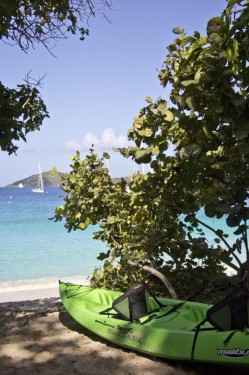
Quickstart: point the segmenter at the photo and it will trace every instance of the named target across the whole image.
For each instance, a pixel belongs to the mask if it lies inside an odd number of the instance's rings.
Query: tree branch
[[[164,284],[168,290],[170,294],[173,299],[178,299],[177,294],[175,290],[171,284],[165,276],[160,272],[151,267],[146,265],[142,265],[138,263],[128,260],[127,262],[129,265],[139,267],[145,270],[150,272],[159,278]]]
[[[235,258],[241,268],[241,266],[242,264],[239,258],[234,252],[234,251],[229,244],[222,235],[219,234],[219,231],[216,230],[207,224],[196,218],[195,219],[196,221],[214,233],[221,239],[228,249],[229,253],[232,253],[234,258]],[[231,266],[230,263],[229,265]],[[233,268],[235,269],[234,266]],[[228,264],[227,262],[226,264]]]

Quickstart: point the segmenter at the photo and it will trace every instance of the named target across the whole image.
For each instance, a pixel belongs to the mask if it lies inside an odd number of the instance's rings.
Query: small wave
[[[23,291],[36,290],[55,288],[59,287],[58,286],[58,281],[61,280],[78,284],[84,285],[88,285],[90,281],[90,277],[88,276],[81,276],[77,275],[79,276],[62,277],[54,278],[46,278],[36,279],[22,280],[5,282],[1,282],[0,285],[0,293],[7,293]]]

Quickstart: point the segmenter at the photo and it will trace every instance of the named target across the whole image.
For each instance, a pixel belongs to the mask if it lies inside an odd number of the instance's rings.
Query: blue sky
[[[71,34],[67,40],[60,40],[52,50],[56,58],[49,54],[45,48],[38,46],[26,54],[17,48],[0,43],[1,63],[1,81],[9,87],[16,88],[16,84],[21,84],[26,74],[31,71],[31,75],[36,78],[45,76],[41,94],[51,116],[45,121],[40,130],[27,136],[27,142],[18,142],[17,157],[0,151],[0,187],[37,173],[39,161],[43,171],[48,171],[54,166],[61,172],[70,171],[70,156],[79,150],[83,159],[93,142],[99,155],[104,151],[110,152],[111,157],[109,165],[112,177],[126,176],[133,172],[133,163],[112,152],[112,146],[127,146],[127,131],[132,126],[133,118],[146,103],[144,99],[150,95],[154,100],[161,96],[168,99],[168,91],[162,88],[157,77],[157,71],[161,68],[167,52],[166,47],[176,38],[171,29],[177,26],[184,28],[188,35],[196,30],[204,34],[207,22],[211,17],[219,15],[226,6],[226,0],[113,0],[117,10],[109,14],[110,24],[101,15],[89,21],[90,35],[83,43]]]

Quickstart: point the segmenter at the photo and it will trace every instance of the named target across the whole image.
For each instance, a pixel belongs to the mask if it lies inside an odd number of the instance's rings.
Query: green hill
[[[61,184],[62,180],[61,175],[62,177],[63,173],[55,171],[50,170],[50,171],[42,173],[44,186],[47,187],[59,187]],[[6,185],[5,187],[19,187],[19,184],[22,184],[24,188],[25,187],[33,188],[37,187],[38,175],[38,173],[27,178],[20,180],[14,182],[14,183]],[[112,178],[113,182],[115,183],[119,182],[122,178]],[[129,177],[124,177],[124,178],[127,182],[129,181]]]
[[[57,172],[47,171],[49,172],[44,172],[42,173],[44,185],[46,187],[59,187],[61,183],[61,177],[64,173]],[[23,187],[28,187],[32,188],[37,186],[38,177],[38,173],[27,178],[20,180],[14,182],[14,183],[6,185],[5,187],[19,187],[19,183],[23,185]]]

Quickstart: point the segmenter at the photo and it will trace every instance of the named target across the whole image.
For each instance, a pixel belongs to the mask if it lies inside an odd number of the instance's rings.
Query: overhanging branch
[[[146,265],[142,265],[136,262],[129,260],[127,262],[129,265],[139,267],[145,270],[150,272],[159,278],[164,284],[168,290],[170,294],[173,299],[178,299],[177,294],[175,290],[171,284],[165,276],[160,272],[152,267]]]

